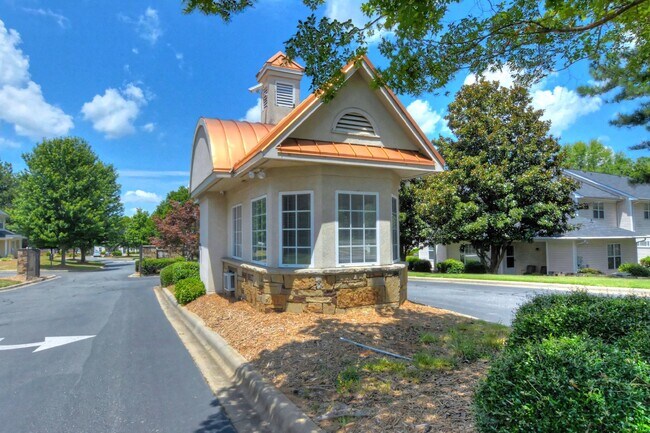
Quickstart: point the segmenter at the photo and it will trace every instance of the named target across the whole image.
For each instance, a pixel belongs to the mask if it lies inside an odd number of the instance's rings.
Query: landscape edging
[[[266,382],[259,372],[254,369],[243,356],[233,348],[219,335],[207,327],[201,318],[179,305],[173,295],[165,288],[160,289],[170,304],[176,307],[188,328],[198,338],[207,342],[222,363],[221,367],[226,369],[228,374],[232,376],[236,385],[241,387],[256,409],[266,416],[274,431],[285,433],[322,433],[321,429],[303,412],[280,391],[272,385]]]
[[[54,275],[50,275],[42,277],[38,277],[38,279],[22,282],[17,284],[0,288],[0,292],[3,291],[9,291],[23,287],[40,283],[48,281],[54,279],[58,278],[60,276]]]

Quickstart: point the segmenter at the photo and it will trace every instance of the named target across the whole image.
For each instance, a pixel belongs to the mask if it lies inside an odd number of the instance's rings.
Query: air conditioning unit
[[[224,291],[229,292],[234,292],[235,290],[236,285],[235,281],[235,273],[231,272],[228,272],[224,273]]]

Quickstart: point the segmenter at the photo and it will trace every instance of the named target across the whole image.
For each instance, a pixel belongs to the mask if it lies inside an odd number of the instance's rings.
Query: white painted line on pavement
[[[72,336],[50,337],[45,337],[44,341],[40,342],[23,344],[13,345],[0,345],[0,351],[7,350],[12,350],[33,347],[37,347],[32,353],[38,352],[60,346],[90,338],[92,338],[96,335],[92,335],[88,336]],[[0,338],[0,341],[4,339],[5,338]]]

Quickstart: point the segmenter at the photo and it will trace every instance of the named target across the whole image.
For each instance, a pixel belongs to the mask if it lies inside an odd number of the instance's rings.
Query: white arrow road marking
[[[96,335],[91,335],[87,336],[72,336],[50,337],[45,337],[44,341],[40,342],[23,344],[13,345],[0,345],[0,351],[6,350],[23,349],[21,348],[37,347],[32,353],[38,352],[60,346],[90,338],[92,338]],[[0,338],[0,341],[4,339],[5,338]]]

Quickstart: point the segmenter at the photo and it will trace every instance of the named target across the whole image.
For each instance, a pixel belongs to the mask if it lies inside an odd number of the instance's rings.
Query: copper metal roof
[[[304,71],[304,67],[292,60],[289,60],[287,56],[281,51],[279,51],[272,56],[265,62],[265,66],[272,66]]]
[[[369,145],[318,141],[306,139],[302,139],[288,138],[277,148],[279,153],[307,156],[329,157],[380,162],[423,165],[435,167],[435,162],[416,151],[398,149]]]

